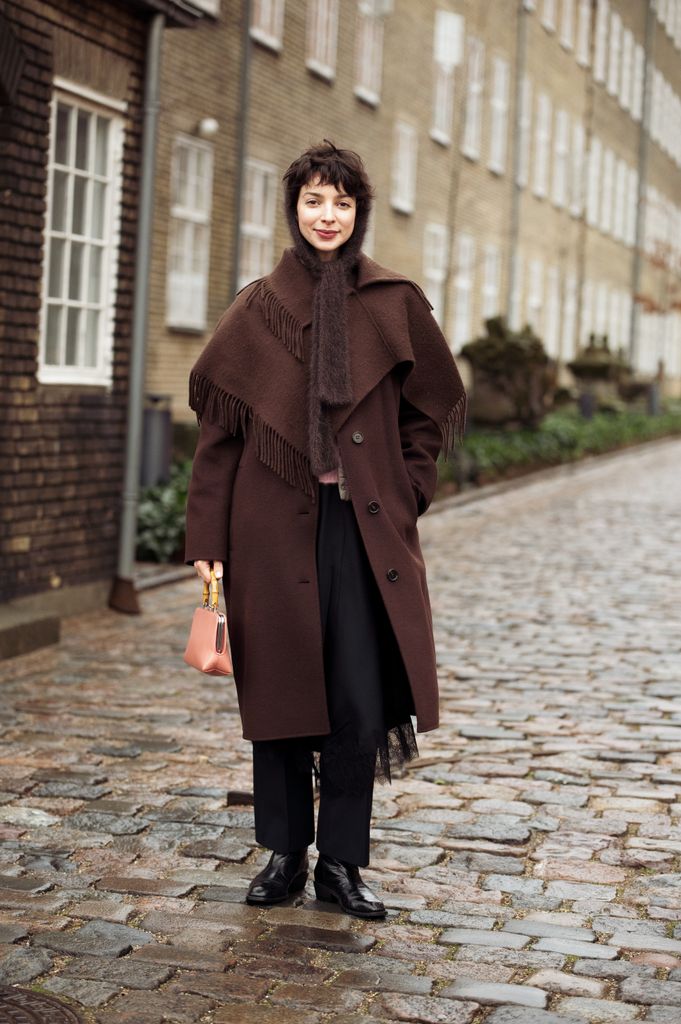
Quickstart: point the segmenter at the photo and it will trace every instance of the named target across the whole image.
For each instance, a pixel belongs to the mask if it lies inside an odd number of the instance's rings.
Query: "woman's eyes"
[[[306,201],[306,205],[314,204],[316,205],[318,200],[314,200],[310,199]],[[350,204],[346,201],[341,201],[340,205],[350,208]]]

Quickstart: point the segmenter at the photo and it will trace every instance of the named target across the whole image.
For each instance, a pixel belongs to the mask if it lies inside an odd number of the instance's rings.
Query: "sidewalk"
[[[313,885],[287,905],[260,910],[243,903],[246,885],[269,855],[253,843],[250,744],[242,739],[233,682],[204,677],[182,664],[182,650],[200,587],[194,578],[142,592],[143,616],[126,617],[106,609],[63,624],[62,644],[1,664],[4,727],[0,759],[0,985],[20,985],[70,1005],[82,1021],[118,1024],[209,1022],[216,1024],[374,1024],[388,1020],[444,1024],[562,1024],[639,1020],[677,1024],[681,1018],[681,724],[680,564],[681,440],[543,479],[424,516],[421,523],[441,671],[441,728],[418,737],[422,758],[391,786],[376,786],[371,866],[361,873],[391,909],[386,921],[359,921],[313,899]]]

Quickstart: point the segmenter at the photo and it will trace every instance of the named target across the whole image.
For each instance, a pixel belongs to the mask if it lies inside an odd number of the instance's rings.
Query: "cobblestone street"
[[[200,588],[196,578],[143,593],[144,615],[129,618],[106,609],[64,624],[62,645],[1,664],[3,733],[0,762],[0,984],[32,988],[71,1004],[84,1021],[127,1024],[211,1022],[215,1024],[370,1024],[387,1020],[447,1024],[567,1024],[640,1020],[680,1024],[681,1000],[681,442],[674,440],[603,459],[469,503],[434,509],[419,522],[435,621],[441,683],[441,728],[418,736],[421,758],[390,786],[376,785],[371,863],[361,874],[389,906],[389,918],[376,922],[343,916],[335,905],[316,903],[312,885],[286,905],[261,910],[244,904],[245,887],[270,855],[253,841],[250,744],[242,739],[232,679],[214,680],[184,666],[181,655]]]

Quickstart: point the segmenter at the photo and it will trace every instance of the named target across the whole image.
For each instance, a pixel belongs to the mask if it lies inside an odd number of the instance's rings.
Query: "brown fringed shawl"
[[[288,247],[273,272],[243,288],[221,318],[212,337],[189,374],[189,404],[200,422],[204,415],[230,433],[246,433],[250,422],[257,458],[288,482],[316,499],[316,476],[310,459],[307,424],[310,332],[315,281],[292,247]],[[432,308],[419,286],[405,277],[387,269],[360,252],[356,270],[347,286],[347,331],[352,387],[352,400],[329,411],[330,424],[336,432],[358,404],[388,372],[400,373],[404,397],[439,425],[445,456],[463,436],[467,402],[465,389],[448,344],[431,312]]]

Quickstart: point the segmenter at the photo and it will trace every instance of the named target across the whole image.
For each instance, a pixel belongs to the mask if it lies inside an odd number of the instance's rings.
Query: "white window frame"
[[[591,0],[579,0],[576,40],[576,51],[575,55],[576,61],[581,67],[588,67],[590,62],[590,35],[591,13]]]
[[[488,169],[496,174],[503,174],[506,166],[510,70],[509,63],[506,58],[496,55],[492,59],[492,92],[490,98],[490,127]]]
[[[638,206],[638,170],[634,167],[629,167],[627,175],[627,191],[624,236],[625,244],[632,248],[635,244]]]
[[[627,190],[627,166],[625,160],[620,158],[616,160],[614,197],[613,216],[612,235],[616,240],[624,242],[625,238],[625,225]]]
[[[643,108],[643,94],[645,63],[645,54],[644,47],[640,44],[635,44],[633,57],[632,92],[631,114],[633,119],[637,121],[641,121]]]
[[[531,77],[524,73],[521,86],[519,129],[519,156],[516,183],[519,187],[526,187],[529,181],[532,128],[533,90]]]
[[[608,67],[606,89],[611,96],[617,97],[619,93],[620,75],[620,63],[622,44],[622,18],[616,10],[611,12],[608,41]]]
[[[622,37],[621,68],[619,95],[620,106],[625,110],[631,110],[632,100],[632,70],[634,51],[634,39],[632,31],[625,28]]]
[[[593,135],[588,155],[587,170],[586,219],[588,225],[596,229],[599,224],[602,152],[602,143],[598,137]]]
[[[560,43],[563,48],[568,51],[572,50],[574,43],[574,0],[562,0],[560,27]]]
[[[536,335],[541,338],[543,330],[543,321],[542,316],[544,308],[544,265],[542,259],[534,258],[529,261],[528,274],[528,282],[526,320]]]
[[[514,277],[510,299],[509,320],[509,325],[512,330],[520,330],[522,326],[523,295],[524,281],[524,255],[520,248],[517,248],[515,256]]]
[[[579,118],[574,118],[572,125],[572,132],[571,149],[569,161],[570,176],[569,197],[569,212],[574,218],[582,215],[584,204],[585,145],[585,133],[583,123]]]
[[[127,104],[58,76],[53,79],[53,91],[50,106],[50,125],[48,158],[46,215],[44,225],[44,252],[38,351],[37,380],[44,384],[65,384],[113,386],[114,335],[120,238],[123,177],[123,149]],[[61,231],[52,228],[54,171],[59,167],[68,165],[56,165],[55,154],[57,106],[60,102],[73,108],[106,118],[109,122],[108,164],[105,176],[86,172],[78,176],[71,163],[67,181],[66,226],[72,223],[72,197],[75,177],[85,177],[90,191],[93,180],[105,184],[107,189],[104,209],[102,238],[89,242],[90,248],[96,246],[102,250],[101,277],[99,300],[68,299],[68,274],[72,240],[88,239],[89,235],[75,235],[70,229]],[[46,362],[46,335],[48,306],[99,310],[96,346],[96,366],[72,365]],[[49,302],[48,290],[50,275],[50,243],[53,238],[63,238],[67,254],[62,271],[62,301]],[[62,351],[66,343],[66,322],[60,330]],[[85,329],[81,326],[78,347],[82,351]],[[87,275],[84,271],[81,281],[81,294]]]
[[[205,13],[213,17],[217,17],[220,12],[220,0],[192,0],[193,4]]]
[[[335,78],[337,55],[339,0],[308,0],[307,8],[306,51],[307,55],[305,63],[308,70],[322,78],[332,82]]]
[[[552,103],[551,99],[547,92],[541,90],[537,97],[537,111],[535,127],[534,150],[533,194],[538,198],[546,197],[548,190],[551,139]]]
[[[442,328],[443,323],[448,251],[448,233],[447,228],[443,223],[427,222],[424,227],[423,246],[423,269],[426,293],[433,307],[432,313]]]
[[[483,249],[483,257],[481,297],[481,311],[483,321],[496,316],[501,313],[499,300],[501,280],[501,254],[500,247],[493,243],[486,243]]]
[[[250,38],[270,49],[280,53],[283,47],[284,0],[253,0],[251,11],[251,23],[249,27]]]
[[[433,42],[433,99],[430,137],[442,145],[450,145],[452,140],[452,125],[454,106],[455,69],[462,62],[464,22],[461,16],[449,11],[439,9],[435,11]]]
[[[564,283],[563,298],[561,320],[561,340],[560,355],[563,362],[572,359],[575,354],[575,336],[577,305],[577,275],[573,272],[565,274]]]
[[[385,5],[385,12],[380,11],[375,0],[358,0],[357,10],[355,64],[355,80],[354,93],[357,98],[374,107],[380,103],[382,84],[384,27],[386,14],[389,8]]]
[[[603,155],[599,227],[603,233],[608,234],[612,231],[613,220],[615,161],[615,155],[612,149],[605,146]]]
[[[561,109],[556,111],[553,160],[552,191],[552,203],[559,208],[566,207],[568,200],[568,186],[570,119],[567,110]]]
[[[605,83],[606,71],[609,13],[609,5],[608,0],[597,0],[595,24],[593,71],[594,82]]]
[[[485,45],[478,37],[469,36],[467,42],[467,88],[462,146],[461,150],[464,156],[472,160],[479,160],[482,132],[485,54]]]
[[[557,0],[543,0],[542,8],[541,21],[542,27],[550,32],[554,32],[556,28],[556,8]]]
[[[260,207],[262,214],[259,220],[246,220],[247,181],[243,197],[243,207],[240,214],[239,235],[240,244],[237,289],[239,290],[252,281],[268,273],[273,268],[273,251],[277,190],[278,169],[275,165],[256,158],[248,158],[245,162],[245,176],[260,177],[266,181],[264,202]],[[257,241],[261,256],[256,268],[253,272],[245,270],[245,257],[244,250],[249,240]]]
[[[555,263],[546,268],[546,307],[543,339],[544,347],[548,355],[554,358],[558,357],[560,349],[560,273],[559,268]]]
[[[391,206],[400,213],[410,214],[414,212],[418,153],[418,131],[414,125],[404,120],[398,118],[395,122],[393,133],[393,152],[391,174]]]
[[[584,279],[582,283],[581,294],[581,311],[579,329],[579,337],[582,345],[587,345],[591,334],[594,333],[593,305],[594,295],[594,288],[593,281],[589,279]]]
[[[475,238],[467,232],[460,232],[456,239],[456,258],[457,262],[454,283],[455,298],[452,337],[454,347],[459,347],[472,339],[472,304],[475,270]]]
[[[208,296],[210,257],[210,232],[212,208],[213,148],[211,144],[193,137],[179,133],[174,136],[171,163],[171,204],[169,212],[166,282],[166,325],[174,330],[205,331]],[[207,200],[194,206],[178,203],[172,204],[172,196],[176,193],[175,177],[178,172],[178,154],[181,149],[188,154],[187,159],[193,179],[192,191],[197,192],[199,188],[196,164],[201,153],[205,162],[205,177],[200,187]],[[202,245],[184,254],[193,268],[187,271],[174,270],[171,265],[176,232],[182,231],[180,225],[205,229],[201,233]],[[194,270],[197,255],[200,269]]]

